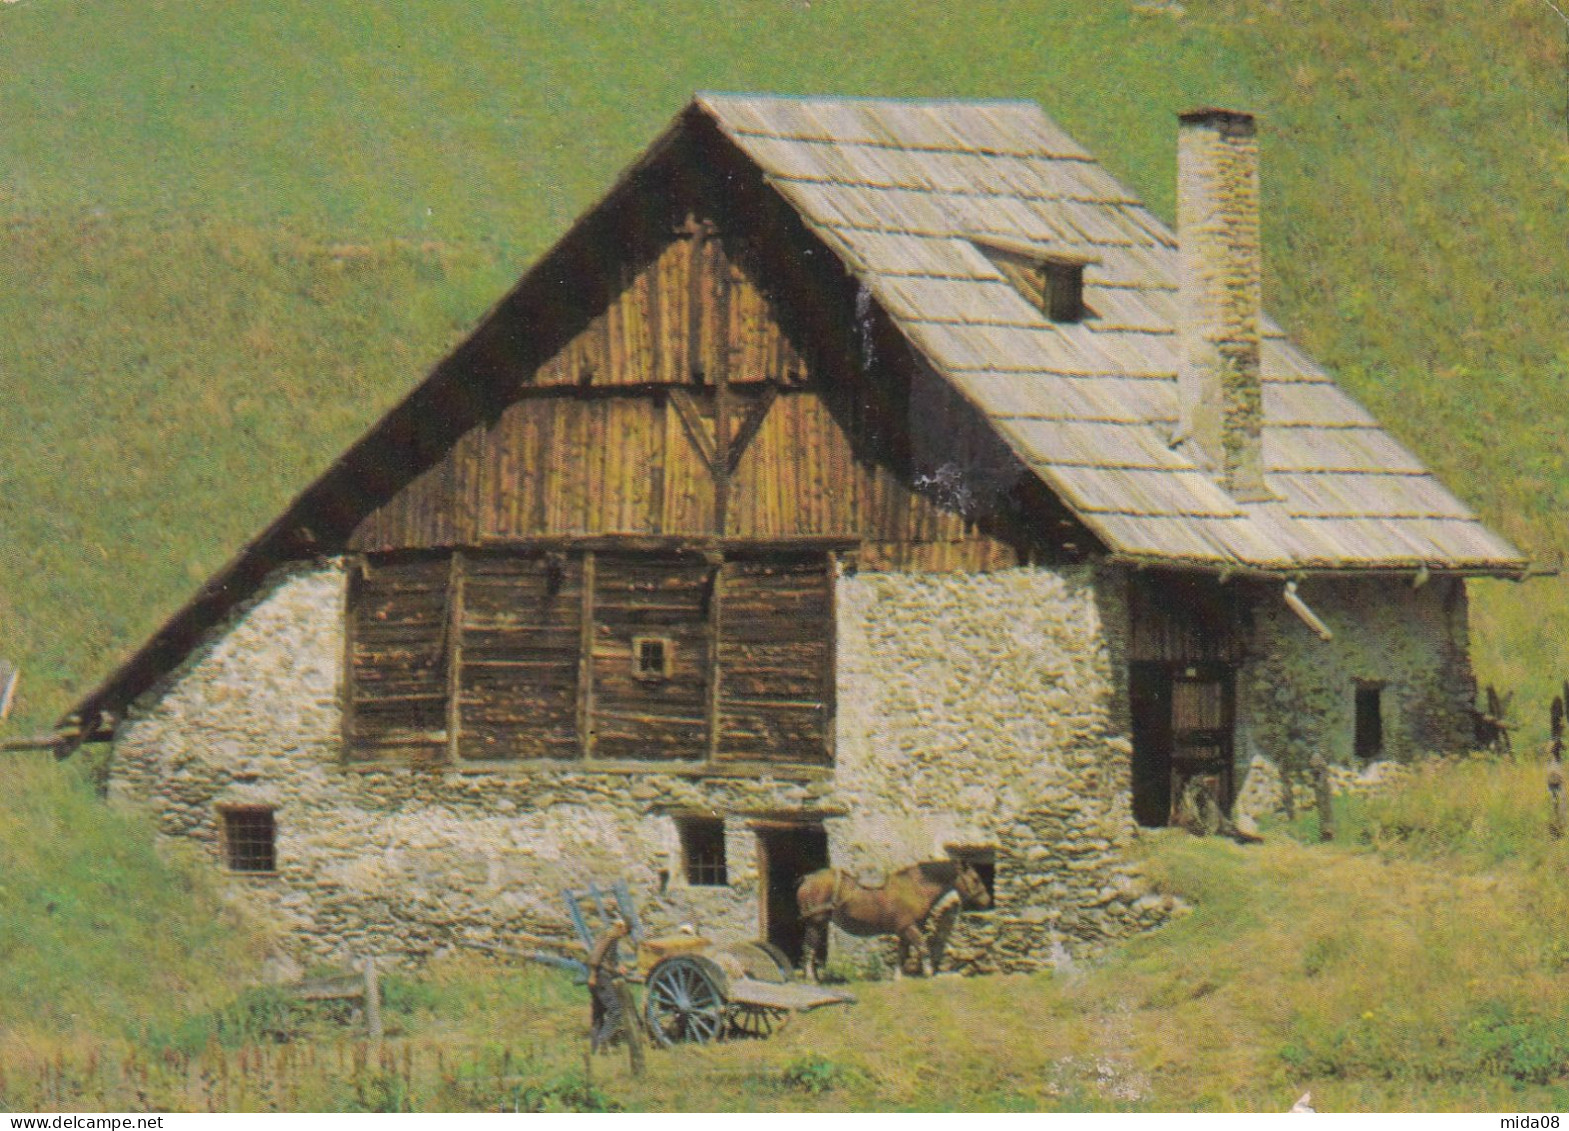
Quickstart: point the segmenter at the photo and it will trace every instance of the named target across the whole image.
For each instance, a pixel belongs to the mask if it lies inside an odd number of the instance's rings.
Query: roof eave
[[[1521,581],[1536,577],[1559,576],[1557,568],[1543,568],[1528,560],[1445,564],[1415,561],[1386,561],[1334,564],[1301,562],[1272,565],[1204,558],[1140,553],[1136,551],[1115,550],[1107,556],[1106,561],[1141,569],[1162,568],[1214,573],[1222,575],[1277,580],[1298,579],[1306,577],[1372,578],[1377,577],[1414,577],[1425,572],[1430,576]]]

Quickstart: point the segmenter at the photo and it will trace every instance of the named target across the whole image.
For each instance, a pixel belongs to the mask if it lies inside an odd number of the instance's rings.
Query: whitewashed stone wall
[[[999,908],[965,920],[951,954],[972,970],[1038,968],[1165,920],[1173,903],[1150,893],[1120,852],[1133,833],[1126,792],[1129,746],[1109,724],[1115,703],[1101,588],[1094,573],[1024,569],[984,575],[858,575],[839,579],[838,770],[804,770],[757,778],[698,777],[651,769],[628,773],[566,765],[425,771],[345,766],[340,756],[345,571],[335,562],[281,571],[137,708],[118,734],[111,773],[111,796],[155,809],[163,833],[204,842],[222,866],[221,810],[224,805],[267,805],[276,810],[278,874],[231,876],[231,891],[279,921],[300,960],[340,960],[372,954],[417,958],[467,943],[509,944],[515,932],[564,936],[561,888],[623,876],[656,931],[687,921],[714,936],[756,937],[760,884],[753,818],[823,814],[833,861],[873,877],[958,844],[996,848]],[[730,885],[721,889],[686,885],[673,813],[725,817]]]

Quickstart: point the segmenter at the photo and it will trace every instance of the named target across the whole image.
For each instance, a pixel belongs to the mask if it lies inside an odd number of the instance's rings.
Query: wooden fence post
[[[617,978],[614,984],[625,1018],[625,1034],[628,1047],[630,1069],[634,1078],[641,1078],[645,1070],[645,1063],[641,1024],[631,987],[621,978]]]
[[[1335,834],[1333,808],[1333,789],[1331,784],[1328,765],[1321,754],[1315,753],[1310,761],[1319,819],[1319,838],[1321,842],[1329,842],[1334,840]]]
[[[1565,827],[1564,775],[1560,766],[1554,765],[1548,770],[1547,785],[1549,796],[1549,833],[1554,838],[1562,837]]]
[[[366,958],[363,965],[364,977],[364,1005],[368,1037],[373,1043],[380,1043],[383,1037],[383,1025],[381,1013],[381,1002],[378,976],[374,958]]]

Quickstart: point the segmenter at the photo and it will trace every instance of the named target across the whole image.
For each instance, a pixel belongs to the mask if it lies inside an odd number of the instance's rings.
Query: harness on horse
[[[833,868],[834,880],[827,904],[801,909],[803,917],[810,918],[825,913],[832,919],[846,901],[846,883],[862,891],[880,891],[887,883],[886,876],[883,884],[876,887],[866,885],[843,870]],[[934,917],[956,914],[964,899],[955,885],[947,889],[929,909],[919,922],[923,923]]]
[[[810,909],[800,909],[803,917],[810,918],[826,912],[831,919],[838,911],[845,901],[844,890],[844,883],[851,878],[842,869],[833,869],[834,881],[826,907],[821,904]]]
[[[955,887],[947,890],[932,906],[928,912],[927,919],[935,917],[939,919],[951,912],[956,914],[963,900],[959,890]]]

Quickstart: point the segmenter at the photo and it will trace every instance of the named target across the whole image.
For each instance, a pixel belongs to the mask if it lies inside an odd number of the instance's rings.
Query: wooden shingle
[[[993,421],[1004,440],[1113,550],[1143,559],[1332,570],[1416,565],[1514,573],[1526,564],[1520,552],[1494,535],[1268,318],[1263,320],[1264,466],[1276,499],[1242,505],[1230,498],[1191,443],[1171,447],[1177,409],[1177,237],[1033,104],[700,95],[696,103],[763,173],[855,274],[924,358]],[[990,237],[1086,258],[1083,320],[1053,324],[1015,289],[973,241]]]

